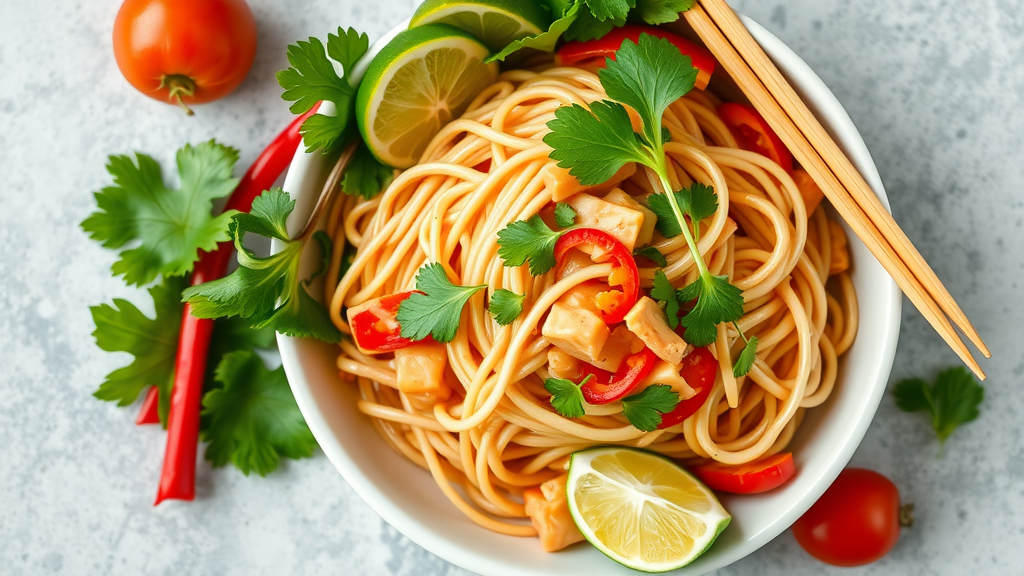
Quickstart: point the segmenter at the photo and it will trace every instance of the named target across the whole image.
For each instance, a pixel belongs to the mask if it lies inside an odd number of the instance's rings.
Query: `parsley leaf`
[[[667,267],[668,265],[666,258],[657,248],[647,245],[635,249],[633,253],[634,257],[642,257],[647,259],[659,266],[663,267]]]
[[[689,10],[695,5],[695,0],[637,0],[635,12],[642,20],[651,25],[657,25],[676,21],[679,17],[679,13]]]
[[[502,258],[505,266],[513,267],[522,265],[528,260],[531,275],[538,276],[545,273],[555,266],[554,247],[562,232],[552,231],[539,216],[536,215],[525,221],[514,221],[498,232],[498,241],[499,247],[498,256]]]
[[[444,268],[440,263],[425,264],[418,272],[416,279],[416,290],[424,293],[414,293],[401,303],[396,317],[401,327],[401,336],[416,341],[421,340],[431,335],[436,341],[446,343],[454,339],[461,320],[462,309],[471,297],[480,290],[484,289],[487,285],[471,286],[456,286],[448,278]]]
[[[253,351],[238,351],[226,355],[216,369],[216,378],[224,387],[208,392],[203,399],[203,415],[209,423],[202,433],[203,440],[210,442],[204,456],[215,466],[222,466],[231,462],[246,475],[253,471],[262,476],[276,469],[281,457],[300,458],[311,456],[317,444],[306,424],[291,393],[282,366],[270,371]]]
[[[510,55],[524,48],[534,49],[546,52],[553,52],[558,41],[580,14],[587,12],[582,0],[573,0],[570,4],[566,5],[559,2],[549,2],[554,9],[553,11],[556,18],[545,32],[513,41],[502,50],[492,55],[484,61],[488,63],[505,60]],[[557,3],[562,6],[553,6]],[[561,11],[556,9],[562,7]]]
[[[506,289],[498,289],[492,293],[489,304],[489,310],[497,323],[503,326],[511,324],[522,312],[525,295],[521,295]]]
[[[680,324],[686,328],[684,340],[697,347],[706,346],[714,342],[717,336],[716,325],[722,322],[731,322],[743,317],[743,302],[742,291],[729,283],[726,276],[716,276],[709,273],[703,273],[694,282],[678,291],[677,296],[681,301],[698,300],[693,309],[681,319]]]
[[[326,307],[309,295],[306,289],[309,282],[298,279],[300,260],[307,239],[290,240],[284,223],[296,204],[280,187],[265,192],[254,200],[250,214],[235,214],[231,227],[231,231],[238,254],[239,267],[229,276],[186,289],[182,299],[192,304],[192,314],[203,319],[237,315],[248,319],[254,328],[270,327],[283,334],[299,337],[313,337],[329,342],[339,342],[340,333],[330,320]],[[285,247],[278,253],[261,259],[242,245],[246,232],[281,240]]]
[[[151,157],[137,152],[135,161],[124,155],[109,157],[107,168],[115,183],[94,194],[99,208],[81,223],[82,229],[105,247],[116,249],[138,240],[138,247],[120,251],[121,258],[111,266],[114,276],[123,275],[126,283],[138,285],[148,284],[159,276],[179,276],[190,272],[199,256],[199,250],[210,251],[219,243],[228,239],[228,226],[232,213],[228,212],[215,217],[211,213],[213,200],[225,196],[236,187],[238,180],[232,177],[233,168],[238,159],[238,150],[210,141],[196,146],[186,145],[177,151],[176,159],[180,180],[180,190],[169,189],[164,183],[159,164]]]
[[[558,166],[566,168],[584,185],[597,185],[605,182],[627,163],[632,162],[651,163],[650,155],[634,134],[628,114],[622,104],[606,101],[591,102],[589,110],[577,104],[555,110],[555,118],[546,125],[552,130],[542,140],[552,148],[551,158],[558,161]]]
[[[752,336],[746,343],[744,349],[736,360],[733,366],[733,375],[738,378],[746,375],[752,367],[756,358],[756,354],[758,339],[756,336]]]
[[[93,335],[99,348],[108,352],[127,352],[135,357],[133,362],[108,374],[94,396],[100,400],[117,402],[119,406],[126,406],[132,403],[147,386],[156,386],[169,394],[173,381],[182,310],[180,295],[185,283],[183,278],[166,278],[163,282],[150,288],[149,292],[153,299],[156,317],[149,319],[134,304],[122,299],[114,299],[113,306],[106,304],[90,307],[95,327]]]
[[[568,379],[556,378],[549,378],[545,380],[544,387],[552,395],[549,401],[558,414],[569,419],[578,418],[585,415],[584,405],[584,398],[580,388],[593,376],[589,374],[584,380],[577,384]]]
[[[318,101],[329,101],[335,105],[335,115],[315,114],[306,119],[300,129],[308,151],[321,150],[325,153],[338,149],[351,133],[350,124],[356,88],[338,73],[331,59],[340,64],[345,74],[349,74],[356,61],[364,55],[369,46],[367,34],[360,34],[351,28],[345,30],[339,27],[337,34],[329,34],[326,48],[319,39],[312,37],[307,41],[300,41],[287,47],[287,56],[290,67],[277,73],[278,82],[284,90],[282,98],[293,103],[290,108],[293,113],[300,114],[310,110]]]
[[[978,384],[968,370],[962,367],[956,367],[945,370],[938,375],[934,383],[930,385],[921,378],[906,379],[897,383],[893,391],[897,405],[903,412],[913,412],[924,411],[930,415],[933,429],[938,437],[941,447],[946,440],[959,425],[975,420],[980,415],[978,407],[984,399],[984,388]]]
[[[699,222],[715,213],[718,207],[718,199],[712,187],[696,182],[688,188],[674,192],[675,199],[682,213],[690,218],[690,224],[695,240],[699,240]],[[647,200],[651,211],[655,213],[657,217],[656,227],[667,239],[678,235],[682,232],[666,194],[651,194]]]
[[[679,404],[679,394],[673,390],[671,386],[664,384],[656,384],[647,387],[639,393],[627,397],[622,400],[623,413],[633,426],[640,430],[647,432],[654,431],[661,423],[663,414],[670,412]]]
[[[569,204],[562,202],[558,202],[555,207],[554,213],[556,224],[561,227],[566,228],[574,225],[577,217],[577,212]]]
[[[651,297],[657,301],[664,303],[664,308],[670,328],[674,329],[678,326],[680,321],[678,315],[680,308],[680,304],[677,291],[662,270],[657,270],[654,275],[653,286],[651,292]]]

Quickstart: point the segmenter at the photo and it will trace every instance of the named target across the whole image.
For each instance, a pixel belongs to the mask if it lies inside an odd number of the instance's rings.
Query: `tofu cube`
[[[426,342],[421,341],[406,347],[395,350],[395,366],[398,385],[400,391],[408,395],[424,395],[439,401],[447,400],[451,394],[451,388],[445,383],[444,376],[447,359],[447,350],[444,344],[430,341]]]
[[[648,208],[636,200],[631,196],[619,188],[615,188],[604,197],[605,201],[624,207],[639,211],[643,214],[643,221],[635,242],[637,246],[651,245],[656,227],[657,216]]]
[[[610,335],[610,331],[600,316],[589,310],[581,308],[573,308],[561,303],[556,302],[551,308],[542,328],[542,335],[552,344],[573,357],[590,362],[599,356],[602,348]]]
[[[583,541],[584,537],[576,526],[569,511],[566,496],[567,473],[545,482],[539,486],[524,491],[525,511],[537,532],[543,548],[549,552],[553,552],[577,542]]]
[[[625,317],[626,327],[647,345],[659,358],[671,364],[680,364],[687,348],[686,342],[669,327],[665,313],[657,303],[649,297],[642,296]]]
[[[610,234],[620,241],[629,251],[633,251],[645,219],[644,213],[639,210],[609,202],[588,194],[577,194],[565,200],[577,213],[576,224],[580,226],[599,229]]]

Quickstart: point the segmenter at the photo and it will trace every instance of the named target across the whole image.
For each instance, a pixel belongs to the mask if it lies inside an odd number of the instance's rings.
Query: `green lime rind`
[[[475,36],[485,43],[493,53],[501,50],[513,41],[541,33],[551,25],[551,19],[547,10],[532,0],[426,0],[415,12],[410,22],[410,28],[417,27],[426,24],[445,24],[457,27]]]

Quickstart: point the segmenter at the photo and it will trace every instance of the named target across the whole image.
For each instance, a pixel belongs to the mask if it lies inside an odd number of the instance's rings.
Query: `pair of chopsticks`
[[[883,206],[869,186],[781,74],[724,0],[698,0],[697,4],[684,13],[686,20],[821,189],[841,216],[851,227],[923,315],[961,359],[980,379],[985,380],[985,374],[951,324],[950,319],[987,358],[992,354],[968,319],[927,263]]]

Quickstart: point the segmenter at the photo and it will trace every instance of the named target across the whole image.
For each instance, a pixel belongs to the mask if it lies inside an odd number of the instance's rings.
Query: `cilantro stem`
[[[741,328],[739,326],[737,321],[733,321],[732,323],[739,335],[741,337],[745,344],[749,344],[749,340],[745,335]]]
[[[680,225],[681,230],[701,277],[705,277],[710,274],[696,243],[694,237],[678,203],[672,186],[667,177],[667,168],[663,148],[655,145],[655,158],[656,165],[652,167],[658,175],[670,206]]]

